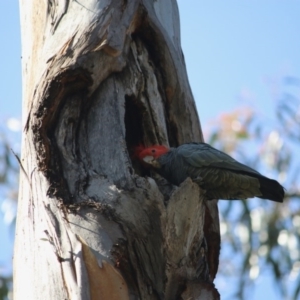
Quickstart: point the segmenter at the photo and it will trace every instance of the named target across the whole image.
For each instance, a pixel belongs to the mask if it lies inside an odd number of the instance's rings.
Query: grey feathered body
[[[265,177],[255,170],[238,162],[228,155],[216,149],[205,143],[191,143],[182,145],[177,148],[171,148],[169,152],[159,157],[157,160],[160,165],[158,172],[170,182],[179,186],[188,176],[206,191],[206,197],[209,199],[226,199],[230,200],[257,197],[265,199],[269,199],[278,202],[282,202],[284,195],[284,188],[276,181]]]

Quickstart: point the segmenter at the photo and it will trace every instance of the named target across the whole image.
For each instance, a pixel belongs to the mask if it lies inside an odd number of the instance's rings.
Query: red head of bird
[[[159,168],[160,166],[156,159],[170,151],[171,150],[167,147],[162,145],[155,145],[146,148],[142,146],[137,147],[135,151],[135,155],[140,161],[149,166],[150,165],[156,168]]]

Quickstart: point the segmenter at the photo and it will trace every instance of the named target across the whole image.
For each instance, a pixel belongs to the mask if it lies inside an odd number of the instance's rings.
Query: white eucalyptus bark
[[[175,0],[134,0],[130,1],[112,0],[58,1],[20,0],[22,35],[23,85],[23,108],[24,130],[21,162],[24,169],[21,178],[14,260],[14,299],[220,299],[213,283],[218,264],[220,238],[216,201],[205,202],[199,187],[188,179],[178,189],[169,185],[156,175],[149,173],[135,160],[132,149],[140,144],[163,144],[176,146],[186,142],[203,140],[200,125],[188,81],[180,41],[178,8]]]

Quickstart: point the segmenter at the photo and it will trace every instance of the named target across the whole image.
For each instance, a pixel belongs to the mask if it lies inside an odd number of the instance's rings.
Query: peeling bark
[[[24,129],[21,161],[26,173],[21,176],[20,194],[14,262],[14,299],[219,299],[219,295],[213,284],[218,266],[220,240],[217,205],[216,201],[206,202],[199,187],[188,178],[180,187],[172,187],[156,174],[144,169],[135,159],[132,151],[137,145],[163,144],[175,146],[192,141],[202,141],[202,134],[192,94],[188,82],[180,42],[178,9],[175,1],[123,1],[117,0],[95,1],[50,1],[46,4],[36,0],[29,2],[20,0],[23,49],[23,107]]]

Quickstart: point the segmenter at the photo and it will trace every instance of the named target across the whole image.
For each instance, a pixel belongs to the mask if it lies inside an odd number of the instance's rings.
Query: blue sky
[[[1,0],[0,5],[0,35],[1,39],[0,56],[0,66],[1,70],[0,79],[0,123],[4,119],[12,116],[17,117],[21,117],[21,97],[22,93],[21,82],[21,52],[20,27],[18,5],[18,1],[14,0],[4,1],[6,0]]]
[[[206,127],[207,122],[223,112],[230,111],[239,106],[247,104],[259,110],[268,118],[272,118],[274,105],[274,86],[280,83],[283,76],[288,75],[294,75],[300,78],[300,1],[294,0],[250,0],[204,1],[178,0],[181,19],[181,38],[190,82],[197,105],[202,126]],[[17,1],[0,1],[0,35],[2,43],[0,49],[0,128],[11,117],[21,118],[21,60],[19,18]],[[3,265],[9,266],[12,248],[12,236],[0,219],[0,270]],[[279,300],[267,278],[262,278],[257,285],[254,299],[259,299],[267,294],[270,299]],[[221,294],[226,294],[226,288],[219,282]]]
[[[206,124],[209,119],[213,118],[223,111],[229,111],[242,104],[248,104],[261,110],[271,112],[274,107],[270,84],[281,80],[286,74],[300,76],[300,2],[295,0],[251,1],[234,0],[220,1],[198,1],[184,0],[178,1],[181,20],[181,30],[182,44],[191,85],[197,105],[202,125]]]

